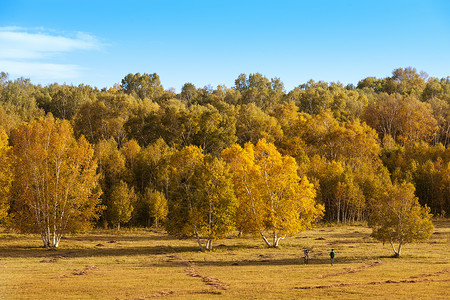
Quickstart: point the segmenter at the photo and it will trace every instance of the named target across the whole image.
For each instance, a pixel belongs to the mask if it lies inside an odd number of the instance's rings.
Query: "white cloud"
[[[73,37],[60,35],[53,35],[49,33],[41,32],[30,32],[24,29],[16,27],[0,27],[0,45],[3,45],[0,49],[0,59],[33,59],[46,57],[61,53],[79,50],[98,50],[101,46],[98,40],[93,36],[85,33],[77,32]]]
[[[18,27],[0,27],[0,71],[4,71],[14,75],[41,78],[47,78],[51,80],[66,79],[70,79],[78,77],[81,75],[83,68],[77,65],[71,64],[59,64],[52,60],[57,56],[68,56],[71,52],[99,50],[102,46],[96,37],[86,33],[78,32],[69,34],[63,33],[58,33],[41,28],[36,28],[30,29]]]
[[[76,78],[80,76],[82,72],[82,68],[80,66],[67,64],[42,63],[40,62],[20,62],[12,61],[0,60],[0,69],[9,73],[12,74],[25,77],[33,77],[41,79],[48,79],[52,80],[61,79],[71,79]]]

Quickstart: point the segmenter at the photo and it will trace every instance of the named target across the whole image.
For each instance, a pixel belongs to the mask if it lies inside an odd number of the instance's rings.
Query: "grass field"
[[[279,249],[267,249],[260,239],[251,237],[223,239],[215,242],[215,250],[210,252],[198,252],[195,240],[176,240],[161,232],[146,230],[124,230],[118,234],[113,231],[94,231],[88,234],[69,236],[62,240],[60,248],[51,251],[41,247],[41,241],[37,235],[22,235],[0,232],[0,299],[149,299],[153,298],[182,299],[331,299],[335,298],[350,299],[372,298],[377,299],[450,299],[450,221],[436,221],[435,232],[428,242],[420,244],[405,244],[400,258],[392,258],[393,251],[388,244],[383,245],[369,237],[371,230],[363,226],[347,226],[319,227],[282,241]],[[310,248],[310,264],[303,265],[303,248]],[[335,265],[331,267],[328,255],[332,247],[336,251]]]

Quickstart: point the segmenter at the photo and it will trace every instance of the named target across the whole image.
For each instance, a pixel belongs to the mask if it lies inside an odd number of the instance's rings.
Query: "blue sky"
[[[240,73],[261,73],[269,78],[278,77],[284,82],[287,91],[311,79],[355,84],[367,76],[388,77],[395,68],[411,66],[427,72],[431,77],[450,77],[450,1],[270,1],[170,1],[94,1],[45,1],[19,1],[0,0],[0,71],[8,72],[13,79],[22,76],[44,85],[55,82],[78,85],[82,83],[103,88],[118,83],[128,73],[158,73],[165,89],[173,87],[179,92],[184,83],[190,82],[199,87],[223,84],[231,88]]]

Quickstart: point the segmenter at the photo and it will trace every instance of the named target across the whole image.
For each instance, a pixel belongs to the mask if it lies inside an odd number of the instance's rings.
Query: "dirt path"
[[[213,277],[208,276],[201,273],[198,268],[194,263],[188,262],[188,267],[187,265],[186,271],[189,276],[201,278],[206,284],[211,286],[215,289],[220,290],[225,290],[229,289],[229,285],[221,281],[220,279]]]
[[[77,269],[73,270],[71,274],[65,274],[54,277],[52,278],[54,279],[69,278],[67,277],[76,276],[87,275],[93,270],[97,269],[97,266],[95,265],[88,265],[83,269]]]
[[[381,265],[381,262],[375,261],[376,262],[369,263],[357,268],[344,268],[344,271],[340,272],[322,275],[317,276],[317,278],[321,278],[320,279],[334,276],[338,276],[348,274],[360,272],[366,269],[374,267]]]
[[[186,265],[186,270],[185,270],[188,276],[201,278],[205,284],[209,285],[210,286],[215,290],[225,290],[229,289],[229,285],[220,280],[220,279],[203,274],[195,263],[188,261],[187,261],[176,255],[173,255],[169,257],[168,261],[171,262],[177,262]]]

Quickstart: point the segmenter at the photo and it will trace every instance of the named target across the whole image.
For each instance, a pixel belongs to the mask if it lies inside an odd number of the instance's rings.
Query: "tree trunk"
[[[61,236],[58,236],[55,240],[54,246],[56,249],[59,245],[61,238]]]
[[[119,221],[117,228],[118,233],[120,230],[120,223]]]
[[[339,198],[337,206],[337,221],[339,224],[340,218],[341,202],[340,198]]]
[[[261,230],[260,234],[262,237],[264,241],[269,248],[273,247],[272,245],[267,239],[264,235],[262,231]]]
[[[274,239],[274,243],[273,247],[275,248],[278,248],[279,242],[280,240],[285,239],[285,236],[281,237],[278,237],[275,241]]]
[[[402,241],[399,242],[398,250],[395,249],[395,246],[392,240],[390,240],[390,243],[394,252],[394,257],[400,257],[400,254],[402,245]]]
[[[403,241],[400,241],[398,248],[398,257],[399,257],[401,253],[401,249],[402,247]]]
[[[212,244],[214,242],[210,239],[208,239],[206,243],[206,249],[208,250],[212,250]]]
[[[43,232],[42,234],[41,232],[41,236],[43,243],[44,248],[48,248],[49,246],[48,240]]]
[[[195,235],[199,246],[200,251],[203,251],[203,246],[201,242],[200,238],[197,232],[198,231],[195,231]]]

